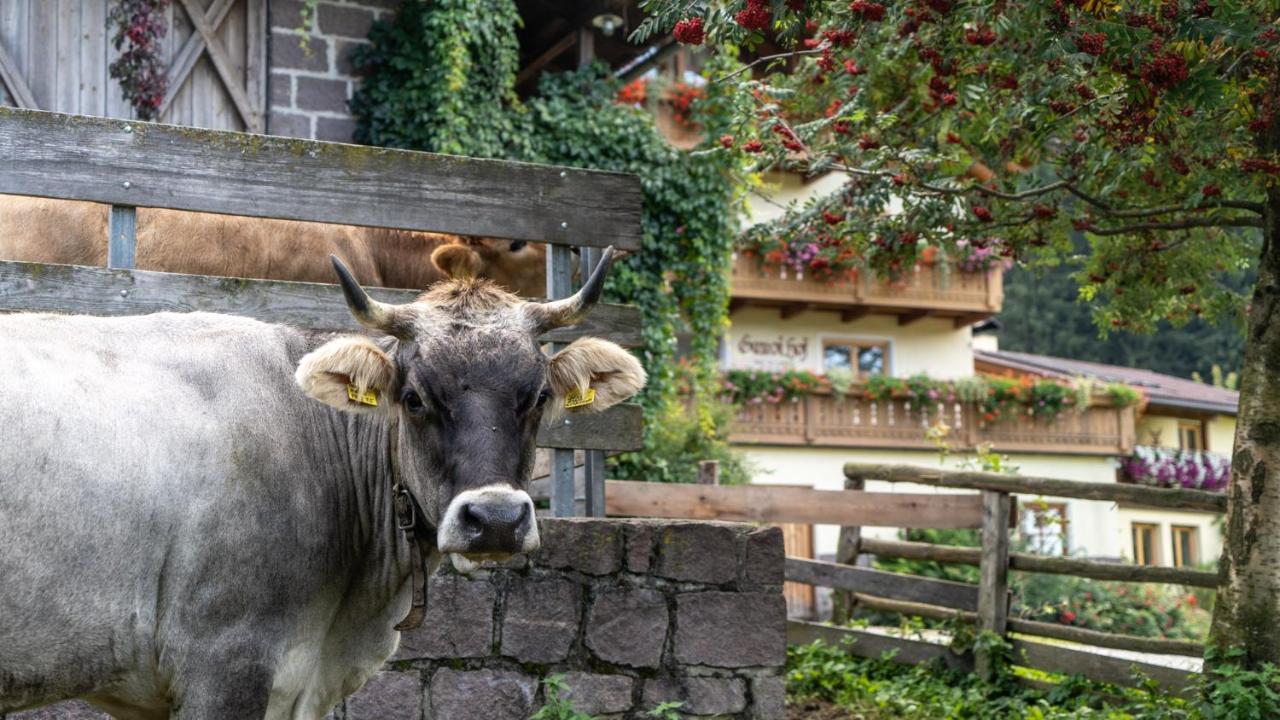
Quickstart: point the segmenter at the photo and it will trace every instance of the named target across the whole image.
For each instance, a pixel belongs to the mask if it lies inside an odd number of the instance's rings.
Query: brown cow
[[[137,269],[193,274],[331,283],[333,274],[327,259],[331,253],[347,260],[359,283],[384,287],[423,289],[443,278],[431,255],[439,248],[456,245],[437,257],[443,267],[453,275],[486,277],[521,295],[536,298],[545,295],[545,245],[488,238],[465,238],[455,235],[140,208],[137,214]],[[0,195],[0,260],[101,266],[106,265],[108,206],[95,203]]]

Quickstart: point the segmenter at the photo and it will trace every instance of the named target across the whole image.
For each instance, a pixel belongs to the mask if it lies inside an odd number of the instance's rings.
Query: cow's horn
[[[575,324],[583,318],[600,299],[606,277],[614,256],[614,248],[610,246],[604,250],[597,266],[579,291],[571,297],[527,306],[527,310],[533,320],[535,334],[540,334],[556,328]]]
[[[397,323],[397,306],[382,303],[369,297],[342,261],[334,254],[330,258],[348,306],[356,320],[365,327],[395,335]]]

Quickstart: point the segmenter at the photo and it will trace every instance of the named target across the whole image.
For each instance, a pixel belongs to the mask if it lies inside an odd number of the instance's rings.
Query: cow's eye
[[[518,252],[528,245],[527,241],[519,240],[511,242],[509,248],[510,252]]]
[[[416,391],[411,388],[406,388],[401,395],[401,401],[405,409],[412,415],[420,415],[424,413],[425,407],[421,397]]]
[[[549,389],[543,389],[540,393],[537,399],[537,407],[543,407],[550,398],[550,393]]]

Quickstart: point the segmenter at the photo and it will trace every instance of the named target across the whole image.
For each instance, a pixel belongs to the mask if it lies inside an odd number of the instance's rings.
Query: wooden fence
[[[734,487],[662,485],[609,481],[607,510],[610,515],[836,524],[843,526],[837,563],[787,557],[784,578],[789,582],[830,588],[850,595],[858,607],[910,616],[969,623],[1008,638],[1012,646],[1014,665],[1120,685],[1136,686],[1135,671],[1167,691],[1180,692],[1189,687],[1191,673],[1154,662],[1138,661],[1091,651],[1089,647],[1143,653],[1192,657],[1203,656],[1204,644],[1185,640],[1138,637],[1010,617],[1009,570],[1074,576],[1101,580],[1217,587],[1217,574],[1193,569],[1144,566],[1010,552],[1009,541],[1017,495],[1032,497],[1049,496],[1112,502],[1127,502],[1162,508],[1220,512],[1226,500],[1217,494],[1200,491],[1072,481],[903,466],[847,464],[845,491],[822,491],[799,487],[763,486]],[[992,660],[980,654],[956,653],[943,644],[863,630],[795,620],[789,622],[789,642],[805,643],[820,639],[866,657],[878,657],[892,649],[895,661],[914,664],[940,658],[949,666],[989,674]],[[978,566],[979,583],[962,583],[882,571],[850,565],[860,553]],[[865,527],[979,529],[982,536],[981,548],[861,538],[860,528]],[[905,494],[866,492],[861,489],[867,479],[979,491],[975,494]],[[1071,642],[1074,646],[1046,643],[1045,639]]]
[[[100,315],[130,315],[164,310],[221,312],[326,329],[355,329],[337,285],[206,277],[134,270],[136,207],[145,207],[484,236],[548,243],[548,297],[564,297],[572,293],[572,247],[579,247],[584,271],[594,267],[606,245],[632,251],[640,247],[641,188],[637,177],[630,175],[188,128],[0,107],[0,193],[111,204],[107,268],[0,261],[0,310],[64,312]],[[586,450],[588,513],[603,515],[603,452],[637,449],[642,446],[640,407],[627,403],[595,415],[573,416],[539,428],[538,445],[553,448],[551,506],[556,515],[573,515],[574,448]],[[639,312],[631,307],[602,305],[584,323],[547,334],[542,340],[561,344],[585,335],[602,336],[631,347],[641,343]],[[371,289],[374,298],[401,303],[417,294],[413,291]]]

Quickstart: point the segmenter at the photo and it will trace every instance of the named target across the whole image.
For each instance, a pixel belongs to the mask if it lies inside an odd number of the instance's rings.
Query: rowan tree
[[[924,247],[973,265],[995,261],[1053,264],[1075,259],[1081,297],[1093,303],[1101,330],[1147,331],[1163,319],[1178,325],[1193,317],[1241,316],[1248,329],[1219,598],[1213,626],[1213,644],[1247,649],[1246,663],[1280,662],[1280,414],[1280,27],[1276,0],[1176,0],[1129,2],[1098,0],[732,0],[723,2],[647,0],[648,17],[634,35],[639,41],[679,27],[677,39],[755,58],[746,72],[710,80],[734,85],[735,131],[721,138],[722,151],[756,154],[758,169],[785,167],[803,173],[842,172],[849,180],[839,191],[795,209],[775,223],[749,231],[779,262],[862,263],[887,276],[912,267]],[[1241,297],[1223,280],[1254,265],[1258,273],[1251,298]],[[1080,259],[1069,234],[1083,231],[1089,251]]]

